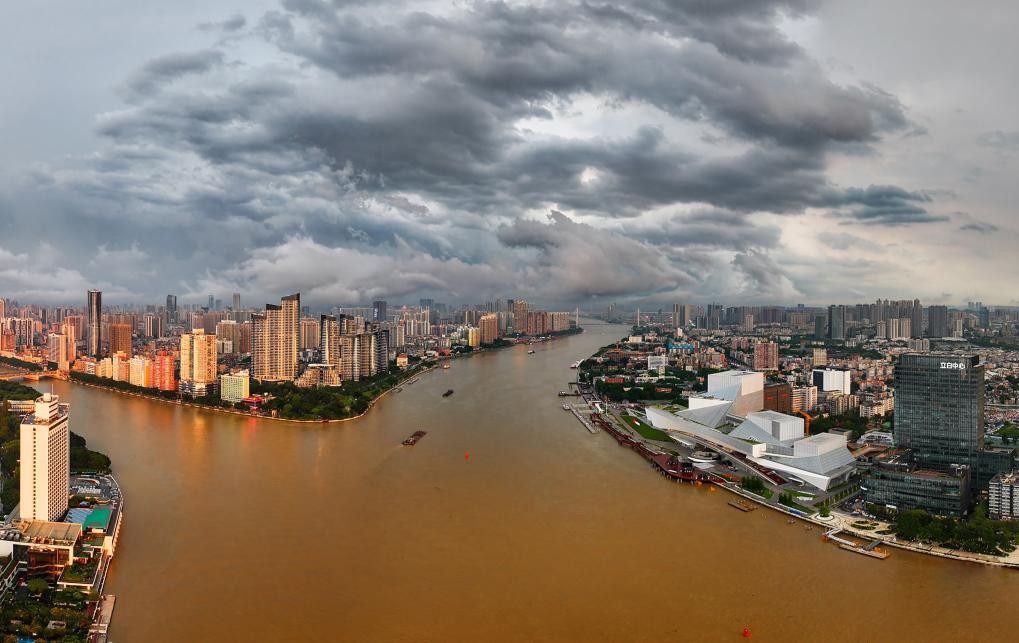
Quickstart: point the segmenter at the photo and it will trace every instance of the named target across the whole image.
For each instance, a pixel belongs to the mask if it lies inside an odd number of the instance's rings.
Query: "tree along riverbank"
[[[70,377],[72,381],[85,385],[153,400],[215,411],[282,421],[299,422],[337,422],[354,420],[362,416],[387,393],[410,379],[436,367],[433,359],[415,364],[404,370],[398,370],[392,362],[389,373],[356,381],[348,381],[337,387],[302,388],[291,382],[251,382],[251,394],[270,397],[260,405],[260,412],[254,413],[243,403],[233,403],[220,399],[218,391],[203,397],[193,397],[174,391],[165,391],[72,371]],[[505,341],[475,350],[455,352],[452,356],[457,358],[515,345],[522,342]],[[583,332],[582,327],[549,333],[551,339]]]
[[[84,386],[154,401],[204,410],[282,422],[307,423],[334,423],[352,421],[362,417],[385,395],[409,379],[435,369],[435,363],[427,362],[394,375],[347,383],[343,386],[357,385],[356,397],[349,395],[352,389],[340,387],[301,388],[291,383],[281,384],[253,384],[251,394],[268,393],[279,396],[263,405],[263,409],[281,411],[275,417],[270,414],[249,412],[247,405],[224,402],[214,395],[204,399],[180,395],[176,392],[161,391],[79,373],[71,373],[71,381]],[[340,417],[324,417],[314,414],[316,408],[323,403],[331,405],[344,400],[343,395],[353,399],[357,413],[346,414]],[[299,417],[307,411],[309,415]]]
[[[3,513],[9,513],[18,502],[20,493],[19,487],[20,429],[21,418],[9,410],[8,400],[15,401],[33,400],[41,394],[35,389],[16,382],[1,381],[0,386],[0,477],[4,486],[0,497]],[[111,462],[108,456],[100,452],[88,449],[86,439],[71,431],[70,436],[70,467],[72,471],[106,473],[111,472]]]

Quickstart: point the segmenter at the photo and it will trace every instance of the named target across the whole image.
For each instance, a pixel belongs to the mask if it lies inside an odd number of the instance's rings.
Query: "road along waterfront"
[[[116,477],[131,497],[131,517],[122,534],[105,590],[118,596],[110,641],[244,640],[249,641],[523,641],[733,640],[748,626],[756,639],[849,641],[1011,638],[1019,621],[1009,599],[1019,588],[1015,571],[941,560],[899,550],[884,562],[844,552],[772,511],[739,512],[726,505],[730,495],[687,485],[663,484],[647,465],[604,433],[588,434],[556,395],[575,374],[568,366],[625,333],[627,327],[591,325],[586,333],[531,347],[521,346],[455,361],[449,370],[438,369],[377,405],[359,421],[335,425],[286,424],[154,402],[56,381],[52,388],[72,404],[71,428],[113,459]],[[429,433],[413,448],[399,443],[417,429]]]

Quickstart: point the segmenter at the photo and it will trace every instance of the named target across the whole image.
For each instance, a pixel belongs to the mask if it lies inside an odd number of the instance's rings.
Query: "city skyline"
[[[242,292],[246,302],[265,302],[300,289],[309,303],[385,299],[487,300],[512,291],[533,301],[594,307],[604,302],[709,301],[829,303],[837,292],[859,301],[916,296],[931,304],[994,299],[1016,279],[1006,255],[1016,240],[1008,202],[1019,137],[1006,59],[1017,17],[1006,9],[947,7],[935,12],[914,1],[892,16],[878,4],[771,0],[707,10],[637,2],[614,14],[582,3],[512,4],[253,2],[242,9],[220,1],[160,9],[161,33],[141,29],[151,18],[152,3],[124,4],[116,20],[82,32],[91,8],[74,6],[51,16],[18,6],[2,33],[18,54],[2,62],[12,92],[22,97],[0,107],[8,128],[0,158],[0,265],[9,298],[69,303],[90,287],[102,290],[110,302],[152,301],[170,291],[185,299]],[[102,43],[136,32],[112,60]],[[73,77],[56,63],[72,50],[76,64]],[[911,56],[901,56],[900,34],[911,33]],[[410,28],[426,12],[434,17],[428,29]]]

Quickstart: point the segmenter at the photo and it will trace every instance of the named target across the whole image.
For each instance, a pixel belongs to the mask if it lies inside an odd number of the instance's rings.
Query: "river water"
[[[589,435],[555,395],[573,375],[568,365],[627,332],[624,326],[591,325],[587,333],[538,346],[534,356],[517,347],[458,361],[387,397],[362,420],[335,425],[295,425],[199,411],[55,381],[54,390],[71,403],[71,427],[111,457],[126,498],[126,522],[106,590],[118,595],[111,637],[116,643],[143,641],[700,641],[738,639],[745,626],[764,641],[1012,640],[1019,626],[1015,603],[1019,573],[896,551],[884,562],[843,551],[771,511],[739,512],[728,506],[725,492],[666,483],[635,455],[604,434]],[[429,432],[414,448],[399,443],[416,429]]]

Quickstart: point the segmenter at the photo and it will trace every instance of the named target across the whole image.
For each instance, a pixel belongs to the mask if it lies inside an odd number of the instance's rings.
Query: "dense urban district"
[[[1016,459],[1019,406],[1019,309],[970,303],[964,307],[923,306],[917,301],[886,301],[814,308],[696,306],[677,304],[669,311],[621,314],[609,308],[602,317],[633,323],[631,335],[604,347],[578,365],[577,387],[591,405],[591,418],[601,426],[608,424],[630,447],[635,445],[667,478],[714,481],[758,503],[829,526],[826,535],[840,543],[848,533],[856,538],[845,546],[881,558],[880,543],[946,556],[1019,567],[1019,476]]]
[[[551,339],[582,330],[574,313],[539,310],[520,299],[455,307],[423,298],[417,306],[391,307],[382,299],[367,307],[337,307],[314,315],[296,293],[258,310],[244,309],[236,292],[228,308],[211,295],[206,305],[184,304],[178,308],[175,295],[167,295],[165,306],[103,308],[101,291],[88,291],[84,309],[43,307],[0,301],[0,362],[36,377],[56,377],[158,399],[286,420],[313,421],[343,420],[363,414],[378,398],[429,367],[448,367],[450,360],[487,350]]]
[[[18,382],[0,381],[0,474],[2,478],[2,522],[0,526],[0,642],[9,643],[24,641],[58,641],[65,643],[105,640],[116,597],[102,595],[108,570],[116,548],[123,517],[123,504],[119,486],[111,474],[111,462],[107,455],[88,449],[85,438],[70,431],[70,406],[60,401],[58,396],[39,392]]]

